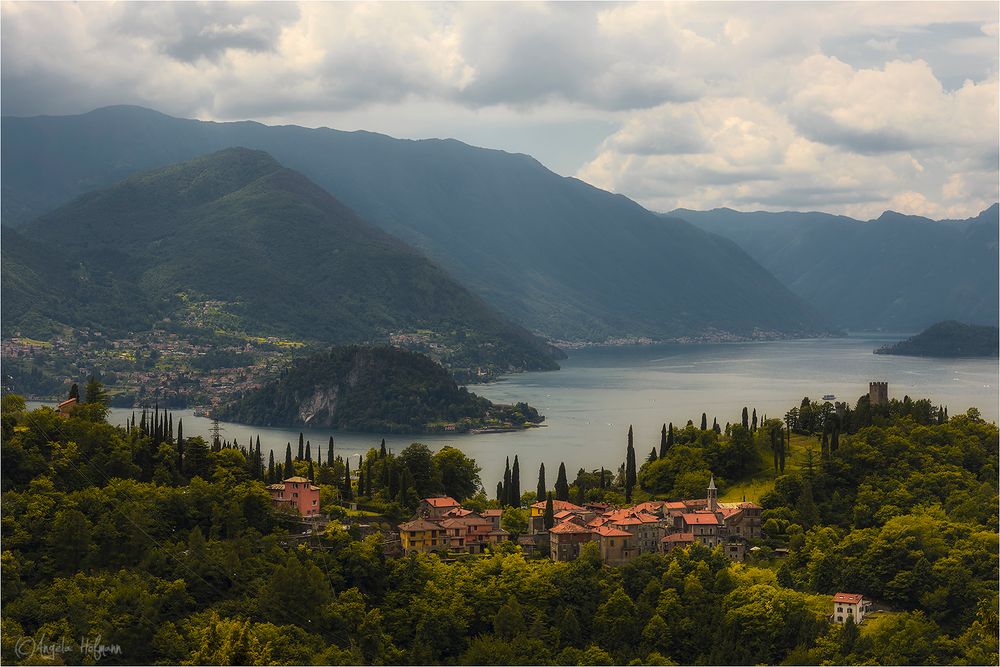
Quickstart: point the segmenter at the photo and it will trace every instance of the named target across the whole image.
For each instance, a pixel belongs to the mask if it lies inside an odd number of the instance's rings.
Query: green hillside
[[[331,349],[328,353],[301,360],[276,379],[213,412],[213,416],[223,420],[266,426],[297,426],[363,431],[420,433],[444,430],[446,424],[459,431],[491,425],[519,427],[526,421],[540,421],[537,412],[525,405],[517,408],[501,408],[457,385],[446,370],[424,355],[388,347],[371,348],[351,346]]]
[[[935,357],[997,357],[1000,353],[1000,330],[996,327],[969,325],[954,321],[938,322],[915,336],[903,341],[877,349],[874,353],[881,354]]]
[[[525,327],[554,339],[602,341],[614,336],[651,338],[808,335],[831,333],[832,327],[733,243],[677,219],[664,220],[628,199],[552,173],[531,157],[472,147],[453,140],[406,141],[376,134],[251,123],[215,123],[178,119],[137,107],[111,107],[76,117],[3,118],[3,210],[6,223],[16,223],[72,197],[135,172],[236,145],[265,150],[287,166],[302,173],[366,219],[417,248],[493,306]]]
[[[304,176],[284,168],[264,152],[232,149],[130,178],[107,189],[88,194],[22,228],[9,247],[4,232],[4,334],[42,335],[60,325],[91,325],[113,334],[151,326],[163,317],[246,335],[279,336],[331,344],[386,340],[389,333],[425,330],[439,335],[444,344],[442,354],[453,367],[492,365],[505,369],[556,369],[551,348],[524,330],[509,323],[413,249],[366,222]]]

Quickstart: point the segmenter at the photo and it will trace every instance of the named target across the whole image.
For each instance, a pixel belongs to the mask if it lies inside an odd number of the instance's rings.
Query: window
[[[843,613],[843,608],[839,606],[837,608],[837,612]]]
[[[837,618],[837,622],[843,622],[843,617],[838,615]]]
[[[610,546],[614,547],[615,546],[615,542],[614,539],[611,539],[610,542]]]

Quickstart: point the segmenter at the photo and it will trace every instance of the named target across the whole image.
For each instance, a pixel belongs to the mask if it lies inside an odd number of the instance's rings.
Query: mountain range
[[[18,226],[76,197],[147,169],[158,168],[236,145],[266,151],[286,167],[302,174],[364,219],[409,244],[514,322],[553,340],[602,341],[613,338],[751,337],[824,335],[837,328],[791,292],[733,242],[676,218],[662,218],[626,198],[550,172],[529,156],[473,147],[454,140],[402,140],[372,133],[264,125],[253,122],[219,123],[180,119],[138,107],[111,107],[76,116],[3,119],[2,167],[3,221]],[[217,256],[230,242],[206,224],[197,229],[208,235],[188,258],[177,245],[159,245],[176,264],[147,279],[162,289],[168,281],[200,271],[218,271]],[[118,242],[124,244],[131,225],[146,225],[134,216],[120,221]],[[57,222],[71,226],[66,212],[30,224],[36,230]],[[254,264],[237,243],[232,265],[241,264],[249,270]],[[317,237],[304,233],[292,237],[305,254]],[[292,321],[304,314],[289,307],[281,311]],[[110,250],[114,233],[103,241]]]
[[[509,322],[414,249],[367,222],[301,174],[284,167],[265,152],[235,148],[130,177],[110,187],[91,192],[15,230],[3,229],[3,328],[6,336],[15,329],[33,336],[63,325],[90,326],[115,334],[150,328],[161,318],[198,320],[201,325],[260,336],[283,336],[331,344],[386,340],[389,332],[427,330],[445,334],[455,345],[447,361],[460,366],[494,365],[504,369],[553,369],[558,351],[520,327]]]
[[[866,221],[816,212],[740,212],[724,208],[707,211],[676,209],[665,215],[682,218],[705,230],[730,238],[798,295],[837,325],[854,330],[918,331],[935,322],[950,319],[995,326],[998,320],[998,237],[1000,225],[996,203],[972,219],[935,221],[927,218],[886,211],[877,219]]]

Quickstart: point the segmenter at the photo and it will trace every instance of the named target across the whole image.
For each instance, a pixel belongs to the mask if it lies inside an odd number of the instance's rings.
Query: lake
[[[853,404],[867,390],[869,380],[888,381],[890,398],[930,398],[935,405],[946,405],[953,416],[975,405],[987,420],[998,420],[998,360],[946,360],[871,354],[876,347],[907,337],[887,334],[830,339],[714,344],[682,344],[593,348],[572,351],[559,372],[517,374],[495,383],[473,387],[475,392],[497,402],[527,401],[547,417],[543,428],[499,434],[420,436],[386,435],[387,445],[397,452],[412,441],[422,441],[434,450],[448,443],[462,449],[482,466],[482,483],[491,497],[503,473],[505,457],[519,455],[522,491],[535,488],[539,463],[545,462],[548,486],[554,483],[560,461],[565,461],[571,481],[579,467],[615,469],[624,459],[628,426],[633,425],[639,462],[659,440],[659,432],[664,421],[682,425],[690,419],[699,424],[702,412],[724,424],[739,421],[742,407],[779,417],[807,396],[818,401],[826,393]],[[223,422],[225,439],[237,438],[242,445],[259,434],[263,450],[274,449],[276,461],[283,461],[286,441],[296,447],[299,430],[254,427]],[[355,456],[380,442],[381,435],[307,430],[304,437],[324,449],[330,435],[334,436],[337,453]],[[212,421],[183,410],[174,412],[174,419],[183,418],[185,436],[208,436]],[[123,425],[131,410],[112,409],[110,420]]]

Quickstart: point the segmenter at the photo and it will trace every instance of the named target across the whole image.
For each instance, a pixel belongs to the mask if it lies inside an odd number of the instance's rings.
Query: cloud
[[[481,145],[533,153],[543,161],[654,208],[732,206],[778,208],[810,207],[859,214],[896,204],[928,210],[969,210],[997,197],[998,127],[998,6],[993,3],[440,3],[47,3],[10,1],[0,4],[4,114],[75,113],[110,104],[142,104],[173,114],[217,120],[252,119],[371,129],[404,136],[464,136]],[[537,141],[540,132],[569,141]],[[545,132],[560,125],[573,130]]]

